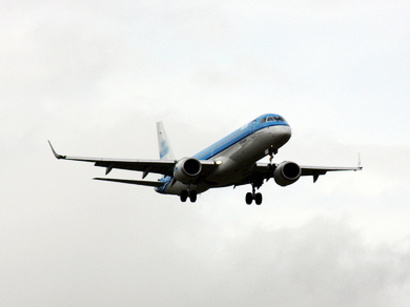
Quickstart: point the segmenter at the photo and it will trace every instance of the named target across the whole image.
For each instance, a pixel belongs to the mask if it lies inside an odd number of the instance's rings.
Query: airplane
[[[136,180],[95,177],[94,180],[140,185],[154,187],[157,193],[179,195],[181,202],[186,202],[188,198],[192,203],[196,202],[198,195],[212,188],[216,188],[251,184],[252,192],[246,193],[245,201],[249,206],[254,200],[256,205],[262,204],[262,194],[256,191],[272,177],[279,186],[285,186],[295,183],[302,176],[312,176],[315,183],[321,175],[335,171],[358,171],[362,170],[360,159],[357,167],[327,167],[301,166],[295,162],[287,161],[279,163],[272,163],[272,159],[279,149],[288,142],[291,136],[291,127],[283,117],[277,114],[264,114],[251,121],[197,154],[176,160],[162,122],[157,122],[157,133],[160,156],[160,160],[137,160],[78,157],[62,155],[56,152],[49,140],[48,142],[54,155],[57,159],[90,162],[97,166],[106,168],[105,175],[109,174],[114,168],[142,172],[142,180]],[[162,178],[157,181],[147,181],[143,179],[150,173],[162,174]],[[270,163],[257,162],[269,154]]]

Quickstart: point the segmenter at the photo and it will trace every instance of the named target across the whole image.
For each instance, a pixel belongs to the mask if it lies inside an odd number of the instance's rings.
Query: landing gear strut
[[[269,156],[269,160],[271,164],[274,156],[275,155],[278,153],[278,150],[273,148],[272,146],[271,146],[268,151]]]
[[[193,203],[195,203],[197,199],[197,191],[195,190],[183,190],[182,192],[181,190],[180,198],[181,202],[186,202],[187,198],[189,197],[190,201]]]
[[[258,192],[259,193],[255,193],[255,187],[252,183],[252,193],[250,192],[247,193],[245,198],[246,202],[247,206],[248,205],[252,204],[253,200],[255,200],[255,204],[257,205],[261,205],[263,200],[262,194]]]

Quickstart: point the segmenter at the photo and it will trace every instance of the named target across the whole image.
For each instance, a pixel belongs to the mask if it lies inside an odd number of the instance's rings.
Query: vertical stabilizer
[[[157,122],[157,127],[158,141],[160,157],[161,160],[175,160],[175,156],[174,155],[170,144],[162,122]]]

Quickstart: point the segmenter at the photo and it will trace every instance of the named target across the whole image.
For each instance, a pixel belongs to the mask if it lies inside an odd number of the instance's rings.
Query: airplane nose
[[[290,139],[291,135],[291,130],[290,126],[286,125],[278,125],[276,126],[271,126],[270,128],[270,132],[275,142],[278,146],[282,146],[283,145]]]

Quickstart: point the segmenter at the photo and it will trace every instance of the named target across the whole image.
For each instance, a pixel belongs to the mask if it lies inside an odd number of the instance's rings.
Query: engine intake
[[[174,172],[173,171],[174,178],[181,182],[185,184],[189,184],[194,182],[197,179],[201,172],[202,168],[200,161],[194,158],[185,158],[181,160],[175,165]]]
[[[274,171],[274,179],[277,184],[281,186],[286,186],[292,184],[298,180],[300,178],[301,174],[301,169],[299,165],[293,162],[287,162],[287,161],[279,164]]]

